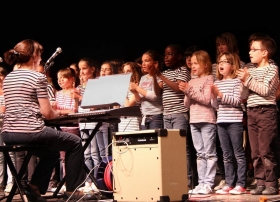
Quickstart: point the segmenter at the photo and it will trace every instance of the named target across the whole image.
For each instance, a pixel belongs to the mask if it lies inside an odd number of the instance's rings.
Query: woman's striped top
[[[6,110],[4,118],[4,122],[2,131],[14,132],[27,133],[31,133],[38,132],[42,131],[45,126],[43,118],[40,109],[38,98],[48,98],[47,87],[47,79],[45,75],[38,72],[32,70],[22,69],[18,69],[8,74],[5,79],[3,85],[3,89],[5,101]]]

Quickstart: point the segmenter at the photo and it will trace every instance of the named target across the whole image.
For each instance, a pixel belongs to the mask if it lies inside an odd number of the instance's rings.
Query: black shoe
[[[262,193],[264,195],[275,195],[279,194],[279,192],[278,188],[271,187],[267,187]]]
[[[258,185],[256,188],[250,191],[250,194],[255,195],[261,195],[264,193],[261,193],[265,190],[265,186],[263,185]]]
[[[27,197],[29,202],[47,202],[47,200],[40,195],[38,195],[28,184],[25,188],[24,186],[24,193],[26,194],[26,198]]]

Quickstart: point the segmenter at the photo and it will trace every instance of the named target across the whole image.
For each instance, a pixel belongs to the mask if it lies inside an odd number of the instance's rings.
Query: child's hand
[[[56,101],[50,101],[51,106],[55,111],[57,109],[57,105]]]
[[[0,107],[0,113],[5,113],[5,109],[6,109],[4,105],[3,105],[1,106]]]
[[[160,72],[158,68],[159,67],[154,67],[152,68],[151,69],[150,73],[152,76],[156,76],[160,74]]]
[[[247,67],[243,68],[245,69],[241,69],[237,70],[237,78],[238,78],[243,82],[245,82],[247,78],[249,75]]]
[[[138,84],[133,82],[130,82],[130,91],[135,92],[136,92],[136,88],[138,87]]]
[[[211,88],[211,93],[212,93],[214,98],[220,97],[221,98],[222,98],[222,94],[217,87],[218,86],[212,85]]]
[[[181,91],[185,92],[188,86],[188,84],[189,83],[185,82],[182,81],[178,83],[178,86]]]

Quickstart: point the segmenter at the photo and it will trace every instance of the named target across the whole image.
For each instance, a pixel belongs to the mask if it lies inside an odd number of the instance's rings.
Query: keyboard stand
[[[86,139],[85,143],[83,146],[83,151],[85,151],[88,146],[95,135],[98,131],[100,127],[101,127],[103,122],[112,123],[119,123],[120,121],[120,119],[118,118],[109,118],[111,119],[107,119],[101,120],[102,119],[97,119],[97,121],[95,121],[92,119],[91,118],[90,122],[97,122],[97,124],[93,130],[91,134],[90,134],[88,139]],[[65,182],[66,177],[67,173],[66,174],[62,179],[58,185],[58,186],[54,192],[50,197],[48,196],[44,196],[44,198],[57,198],[57,196],[61,188]],[[98,190],[98,185],[95,178],[90,174],[89,176],[97,188]],[[84,161],[84,169],[88,175],[89,171],[90,172],[89,168],[86,165]],[[57,130],[61,130],[60,126],[58,125],[56,125]],[[108,133],[108,137],[110,140],[110,136]],[[110,142],[111,142],[111,140],[107,141]]]

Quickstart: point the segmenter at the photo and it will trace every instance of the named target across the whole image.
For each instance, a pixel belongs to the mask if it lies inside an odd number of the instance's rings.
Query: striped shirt
[[[217,123],[225,123],[232,122],[230,123],[237,122],[242,122],[243,118],[243,111],[241,105],[241,97],[240,92],[242,85],[240,79],[236,78],[234,79],[222,80],[218,80],[214,82],[214,86],[215,84],[219,90],[223,95],[224,96],[220,99],[212,99],[212,106],[217,109]]]
[[[87,129],[94,129],[97,124],[96,122],[92,122],[82,123],[80,121],[79,126],[80,130]],[[81,85],[80,84],[77,88],[80,92],[81,96],[83,96],[85,91],[85,87],[84,87]],[[81,113],[90,111],[90,109],[84,109],[79,106],[78,108],[78,112],[80,112]]]
[[[5,105],[4,96],[5,95],[0,95],[0,106],[4,106]],[[2,119],[3,115],[2,117],[3,114],[1,114],[0,121],[0,130],[1,130],[3,123],[3,117]]]
[[[63,94],[63,90],[59,90],[61,91],[57,91],[55,97],[56,102],[56,106],[58,110],[72,110],[74,113],[75,109],[75,101],[71,96],[70,94]],[[72,126],[74,127],[61,127],[62,131],[68,132],[77,135],[79,135],[79,127],[78,127]]]
[[[55,101],[55,90],[52,84],[48,83],[47,88],[47,90],[50,101]]]
[[[165,115],[177,113],[187,112],[188,110],[189,109],[184,106],[184,93],[182,92],[177,93],[165,83],[163,81],[163,93],[162,97],[164,113],[163,111],[164,116]],[[162,73],[167,79],[171,81],[176,82],[180,80],[187,82],[191,79],[190,71],[187,70],[187,67],[179,67],[181,68],[173,69],[175,70],[171,69],[166,70]]]
[[[57,91],[55,96],[56,104],[58,110],[70,110],[75,111],[75,100],[72,98],[70,94],[63,94],[63,90],[59,90],[61,91]]]
[[[249,75],[244,84],[245,87],[243,89],[242,98],[245,99],[247,98],[247,107],[255,107],[261,105],[276,105],[276,99],[275,95],[278,85],[279,81],[278,70],[277,66],[272,63],[271,62],[268,66],[255,68],[257,67],[252,67],[248,69]]]
[[[216,119],[215,110],[211,105],[211,86],[212,86],[214,82],[214,78],[212,75],[208,75],[203,77],[198,77],[189,81],[189,84],[186,91],[185,92],[186,94],[184,100],[184,105],[188,108],[190,109],[190,123],[211,123],[215,124],[216,123]]]
[[[41,132],[45,126],[44,122],[43,117],[40,111],[40,106],[37,98],[48,98],[47,89],[47,79],[45,75],[35,71],[31,70],[21,69],[13,71],[7,75],[3,83],[3,89],[5,101],[6,110],[4,118],[4,122],[2,131],[13,132],[28,133]]]
[[[141,121],[141,117],[123,117],[123,115],[120,119],[120,123],[118,125],[118,131],[121,132],[127,132],[140,130]],[[127,94],[127,97],[128,99],[134,94],[129,90]],[[136,106],[138,105],[140,104],[136,104]]]

